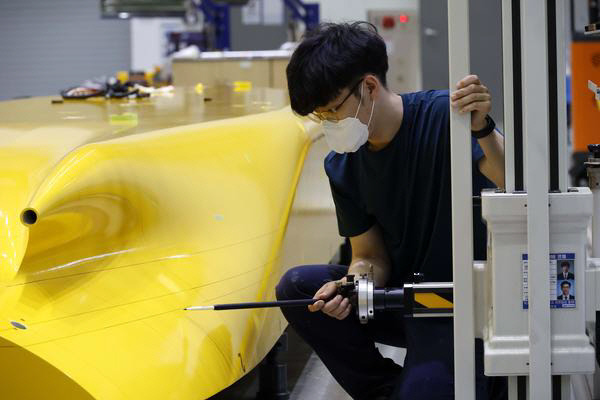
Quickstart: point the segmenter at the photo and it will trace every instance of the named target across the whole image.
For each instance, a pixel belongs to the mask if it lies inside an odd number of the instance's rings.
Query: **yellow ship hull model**
[[[329,233],[326,240],[293,220],[296,193],[303,175],[324,179],[317,173],[302,169],[318,130],[291,114],[285,92],[260,88],[238,93],[230,88],[209,88],[203,93],[178,88],[174,93],[138,100],[85,100],[52,104],[49,97],[0,102],[0,384],[3,399],[205,399],[232,384],[259,363],[287,326],[278,309],[258,309],[216,313],[191,313],[183,310],[188,305],[273,300],[276,283],[285,269],[313,258],[326,262],[336,248],[335,218],[330,206],[309,214],[308,219],[326,219]],[[315,186],[307,182],[301,186],[312,190]]]

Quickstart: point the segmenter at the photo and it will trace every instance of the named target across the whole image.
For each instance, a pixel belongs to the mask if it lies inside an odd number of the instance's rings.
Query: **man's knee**
[[[333,280],[339,279],[347,273],[348,266],[332,265],[324,264],[322,265],[304,265],[295,267],[288,270],[282,277],[279,283],[276,287],[276,296],[278,300],[286,300],[311,298],[316,292],[320,288],[326,283]]]
[[[306,266],[299,266],[290,269],[282,276],[276,287],[276,296],[277,300],[286,300],[297,299],[307,297],[303,294],[301,286],[304,281],[303,275],[305,275],[304,270]]]

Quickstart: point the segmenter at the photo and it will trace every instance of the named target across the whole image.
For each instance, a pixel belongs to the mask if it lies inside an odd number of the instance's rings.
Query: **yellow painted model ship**
[[[335,217],[329,208],[322,213],[328,221],[327,239],[303,231],[302,225],[294,226],[295,195],[316,131],[286,108],[286,92],[262,88],[238,93],[229,88],[208,88],[203,94],[179,88],[173,94],[137,100],[86,100],[52,104],[49,97],[0,102],[0,384],[3,399],[204,399],[230,385],[255,366],[265,355],[286,327],[278,309],[191,313],[183,310],[187,305],[272,300],[275,286],[285,269],[315,257],[325,263],[336,248]]]

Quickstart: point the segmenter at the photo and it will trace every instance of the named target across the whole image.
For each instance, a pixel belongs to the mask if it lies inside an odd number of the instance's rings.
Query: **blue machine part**
[[[215,40],[214,47],[220,50],[231,50],[230,29],[230,18],[229,5],[225,4],[218,4],[211,0],[200,0],[197,4],[198,10],[202,12],[206,22],[210,23],[214,28],[215,32]],[[302,21],[306,25],[306,30],[310,30],[317,27],[320,18],[319,11],[319,5],[315,3],[304,3],[299,0],[282,0],[284,4],[291,12],[291,18]]]
[[[220,50],[230,50],[231,46],[230,33],[230,17],[229,6],[225,4],[217,4],[211,0],[201,0],[196,7],[203,13],[206,22],[210,23],[215,28],[215,41],[214,46]]]
[[[304,3],[299,0],[283,0],[285,5],[291,12],[292,18],[304,22],[307,31],[317,27],[319,23],[319,5],[315,3]]]

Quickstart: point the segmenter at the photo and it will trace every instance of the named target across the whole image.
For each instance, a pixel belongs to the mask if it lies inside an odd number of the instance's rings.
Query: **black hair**
[[[560,286],[562,289],[562,286],[566,284],[567,285],[570,287],[571,287],[571,283],[568,281],[563,281]]]
[[[570,267],[570,265],[568,261],[562,261],[561,263],[561,267],[565,266],[566,265],[568,267]]]
[[[378,34],[375,26],[367,22],[354,22],[352,23],[322,23],[314,30],[307,32],[302,41],[294,52],[286,69],[291,108],[300,115],[306,115],[319,107],[325,106],[339,95],[343,89],[354,84],[364,75],[370,73],[375,75],[386,88],[386,75],[388,68],[388,60],[385,42]],[[358,89],[354,92],[357,96]]]

